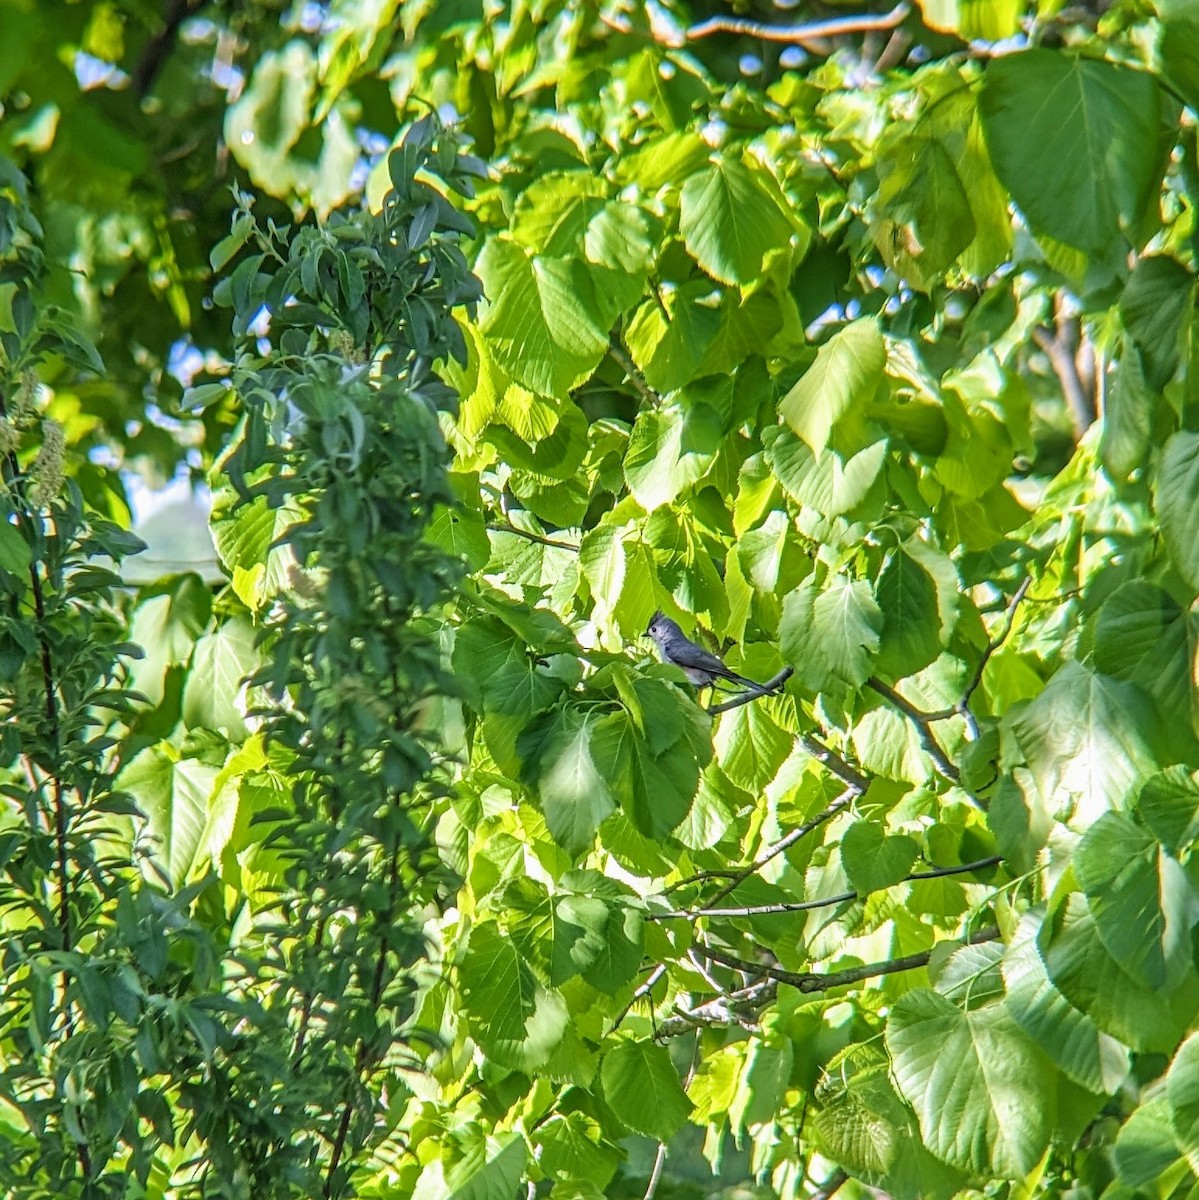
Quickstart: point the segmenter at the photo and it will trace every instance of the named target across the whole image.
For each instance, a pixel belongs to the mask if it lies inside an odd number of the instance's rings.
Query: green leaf
[[[874,592],[883,617],[877,671],[892,679],[901,679],[916,673],[933,662],[948,644],[957,620],[960,602],[960,585],[950,559],[916,539],[890,557]]]
[[[1076,1083],[1092,1092],[1107,1095],[1114,1093],[1128,1073],[1131,1064],[1128,1050],[1118,1041],[1100,1030],[1091,1018],[1071,1004],[1051,982],[1036,942],[1044,915],[1034,910],[1023,917],[1015,938],[1005,951],[1002,967],[1006,993],[1004,1002],[1008,1012],[1030,1038]]]
[[[878,220],[872,232],[884,261],[916,289],[928,292],[975,237],[975,224],[969,200],[952,158],[940,142],[930,136],[904,135],[884,142],[877,157],[880,183],[877,195]]]
[[[979,104],[987,143],[996,172],[1034,230],[1099,258],[1109,251],[1113,240],[1136,225],[1144,211],[1159,168],[1159,100],[1157,84],[1152,74],[1101,60],[1038,48],[992,59],[986,70]]]
[[[785,599],[780,630],[780,644],[784,659],[795,667],[797,678],[806,690],[842,696],[862,685],[870,674],[879,647],[883,616],[866,581],[838,578],[831,579],[823,591],[811,582],[805,582]]]
[[[412,1195],[412,1200],[510,1200],[520,1186],[525,1175],[527,1153],[525,1139],[518,1133],[506,1130],[493,1137],[475,1136],[468,1141],[464,1155],[446,1171],[442,1159],[436,1159],[423,1170]]]
[[[1166,1076],[1166,1098],[1168,1102],[1173,1132],[1193,1171],[1199,1163],[1199,1034],[1192,1033],[1180,1046]]]
[[[1135,472],[1143,468],[1148,460],[1151,443],[1152,421],[1157,401],[1146,385],[1139,350],[1126,342],[1109,388],[1103,412],[1100,456],[1105,471],[1116,483],[1126,483]]]
[[[842,837],[840,846],[842,865],[853,889],[861,896],[893,886],[907,877],[919,853],[919,842],[906,834],[886,836],[878,826],[869,821],[859,820],[850,825]]]
[[[677,499],[686,488],[704,476],[712,464],[723,438],[723,423],[718,413],[706,404],[696,403],[683,408],[649,409],[639,414],[633,428],[624,462],[624,473],[630,491],[643,509],[650,512]]]
[[[581,713],[572,707],[555,711],[549,722],[533,725],[518,737],[517,750],[526,765],[529,780],[536,790],[551,836],[572,856],[580,855],[592,846],[598,825],[616,808],[617,801],[596,758],[593,741],[599,718],[592,713]]]
[[[477,570],[486,565],[491,555],[491,547],[485,523],[480,512],[474,508],[442,506],[426,528],[426,537],[451,555],[462,558],[472,570]]]
[[[231,573],[233,590],[246,606],[254,612],[290,586],[289,574],[297,564],[291,546],[276,544],[303,515],[299,507],[291,501],[273,508],[262,495],[247,503],[234,505],[233,493],[221,493],[215,502],[210,524],[215,546],[226,569]]]
[[[196,641],[191,667],[184,686],[181,714],[187,727],[221,730],[233,741],[242,741],[246,735],[245,719],[238,701],[244,681],[262,665],[262,656],[256,645],[256,630],[247,618],[233,617],[220,623],[214,631]]]
[[[686,816],[698,787],[700,768],[711,754],[700,756],[694,743],[684,737],[657,751],[640,731],[632,718],[623,712],[600,718],[595,724],[591,744],[596,764],[638,830],[647,838],[660,839],[666,837]],[[655,717],[647,712],[646,727],[652,729]]]
[[[608,349],[608,328],[613,314],[597,295],[591,278],[579,260],[528,255],[519,245],[499,239],[488,239],[475,268],[491,301],[481,325],[495,359],[513,379],[538,394],[563,397],[590,374]]]
[[[1161,391],[1174,375],[1180,362],[1182,329],[1193,305],[1196,281],[1191,272],[1174,258],[1151,255],[1138,260],[1120,298],[1119,309],[1124,326],[1141,352],[1146,383],[1156,391]]]
[[[542,1065],[560,1040],[569,1022],[568,1010],[559,995],[540,986],[513,939],[505,936],[495,922],[483,922],[472,928],[468,945],[458,969],[463,1010],[472,1034],[485,1052],[504,1064],[527,1070]]]
[[[793,748],[794,736],[773,721],[763,702],[742,705],[721,715],[715,738],[716,757],[728,778],[738,787],[756,795],[773,778]]]
[[[786,247],[796,230],[790,215],[784,212],[774,194],[765,188],[754,173],[735,160],[722,157],[685,180],[680,193],[680,228],[686,247],[705,271],[717,280],[730,285],[750,285],[760,276],[766,254],[772,249]]]
[[[535,1134],[538,1164],[554,1182],[572,1181],[588,1182],[601,1189],[605,1188],[614,1175],[622,1157],[620,1151],[605,1137],[603,1129],[597,1121],[583,1112],[577,1110],[564,1114],[556,1113],[538,1125]]]
[[[1054,675],[1040,695],[1013,720],[1012,728],[1045,803],[1052,801],[1062,819],[1071,820],[1081,828],[1123,800],[1138,780],[1156,767],[1147,745],[1147,731],[1153,727],[1153,718],[1143,694],[1135,686],[1093,672],[1078,662],[1069,662]]]
[[[1191,0],[1156,0],[1154,5],[1160,18],[1158,49],[1166,77],[1180,93],[1191,108],[1199,112],[1199,13]]]
[[[1144,822],[1171,855],[1181,857],[1199,837],[1199,776],[1176,764],[1146,780],[1137,798],[1136,807]]]
[[[888,446],[885,440],[875,441],[846,460],[830,448],[817,456],[787,428],[767,426],[761,433],[767,459],[774,474],[788,494],[800,504],[807,505],[826,517],[834,517],[849,513],[867,498],[884,468]]]
[[[1197,708],[1191,673],[1199,641],[1199,622],[1193,614],[1183,612],[1168,593],[1150,583],[1136,580],[1120,585],[1104,603],[1095,625],[1094,662],[1098,669],[1115,678],[1134,683],[1154,699],[1159,714],[1166,723],[1167,732],[1191,730]]]
[[[1159,1184],[1166,1173],[1179,1159],[1180,1146],[1175,1131],[1168,1097],[1159,1095],[1144,1100],[1130,1115],[1120,1129],[1111,1153],[1120,1182],[1130,1189]]]
[[[27,571],[32,560],[32,551],[18,528],[5,520],[0,520],[0,569],[18,576]]]
[[[535,253],[567,258],[579,252],[590,220],[603,210],[609,189],[605,181],[588,171],[549,172],[534,180],[517,201],[510,228],[514,239]]]
[[[1192,963],[1191,928],[1199,919],[1199,901],[1181,865],[1164,851],[1157,841],[1123,814],[1110,812],[1102,814],[1086,832],[1073,855],[1074,870],[1088,901],[1099,934],[1110,954],[1130,976],[1153,989],[1176,987]]]
[[[212,606],[212,590],[197,575],[189,573],[168,578],[143,592],[130,624],[130,640],[143,647],[145,657],[132,664],[130,685],[155,705],[162,702],[164,674],[170,666],[186,663],[191,656],[195,643],[208,622]]]
[[[452,659],[455,672],[469,684],[483,710],[504,715],[521,716],[528,719],[549,706],[563,688],[563,681],[547,673],[531,657],[528,646],[507,627],[495,618],[485,618],[471,621],[457,631]]]
[[[143,750],[118,775],[119,788],[130,795],[145,818],[145,836],[151,859],[175,887],[184,883],[201,847],[201,839],[207,816],[208,804],[220,768],[193,758],[179,760],[173,749],[156,746]]]
[[[1191,968],[1181,986],[1168,993],[1143,985],[1124,972],[1106,948],[1084,895],[1072,893],[1058,912],[1042,926],[1038,944],[1051,981],[1074,1006],[1089,1015],[1100,1028],[1135,1051],[1170,1053],[1192,1021],[1199,1006],[1199,978]]]
[[[865,410],[884,378],[886,349],[877,321],[872,318],[862,318],[844,327],[819,349],[815,361],[779,404],[780,415],[817,455],[823,454],[832,430],[848,416]]]
[[[606,1101],[622,1122],[634,1131],[661,1141],[668,1141],[681,1129],[693,1106],[683,1089],[677,1072],[665,1047],[651,1043],[625,1040],[605,1055],[601,1067],[601,1081]]]
[[[557,986],[582,973],[592,966],[605,946],[604,930],[609,918],[609,907],[599,898],[572,894],[550,896],[542,885],[526,878],[517,878],[509,887],[503,896],[508,909],[509,931],[526,962],[537,963],[552,986]]]
[[[1192,589],[1199,591],[1199,538],[1194,534],[1199,527],[1199,433],[1184,430],[1175,433],[1166,441],[1158,471],[1155,490],[1155,502],[1164,542],[1179,571]]]
[[[709,303],[712,287],[708,281],[692,280],[661,297],[668,318],[656,302],[648,301],[638,309],[625,332],[625,341],[636,364],[642,372],[649,387],[662,394],[673,393],[695,377],[721,327],[721,312]]]
[[[886,1028],[886,1043],[892,1059],[892,1072],[901,1092],[916,1112],[925,1146],[947,1162],[975,1174],[1017,1180],[1033,1170],[1048,1145],[1053,1119],[1056,1075],[1002,1006],[994,1005],[964,1013],[948,1000],[929,989],[917,989],[902,996],[893,1007]]]

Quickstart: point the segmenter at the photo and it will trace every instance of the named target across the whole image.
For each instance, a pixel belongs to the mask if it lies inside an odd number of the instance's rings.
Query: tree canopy
[[[0,0],[0,868],[0,1179],[11,1196],[561,1198],[612,1196],[1183,1197],[1199,1194],[1199,874],[1199,327],[1195,309],[1199,10],[1190,0],[1070,7],[997,0],[927,0],[883,10],[561,0],[265,3]],[[182,477],[210,496],[220,583],[178,573],[135,588],[131,495]],[[656,609],[765,690],[697,692],[643,635]]]

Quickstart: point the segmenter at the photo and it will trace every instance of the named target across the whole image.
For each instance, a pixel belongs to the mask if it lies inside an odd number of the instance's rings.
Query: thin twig
[[[792,972],[773,964],[752,962],[725,951],[704,946],[698,948],[698,953],[711,960],[754,977],[769,978],[794,987],[806,994],[848,985],[872,977],[916,969],[926,966],[931,959],[932,949],[916,954],[825,974]],[[959,940],[964,944],[971,945],[997,939],[1001,935],[998,927],[990,926]]]
[[[858,794],[853,788],[848,788],[840,796],[808,821],[797,827],[771,846],[759,858],[732,877],[731,881],[714,896],[709,903],[714,905],[730,894],[748,878],[759,871],[777,856],[836,815],[854,800]]]
[[[1089,395],[1080,374],[1077,356],[1081,337],[1081,319],[1069,311],[1062,294],[1058,293],[1054,300],[1054,329],[1052,336],[1046,327],[1034,328],[1033,339],[1048,358],[1058,379],[1074,429],[1076,441],[1080,440],[1097,418],[1093,393]]]
[[[631,357],[614,337],[609,343],[608,354],[621,368],[634,388],[642,397],[654,406],[661,406],[662,398],[654,389],[650,387],[643,374]]]
[[[628,1002],[615,1019],[609,1033],[614,1032],[628,1015],[639,1000],[648,995],[666,973],[667,969],[666,964],[658,964],[644,983],[637,988]]]
[[[664,920],[677,919],[694,920],[705,917],[718,917],[735,918],[808,911],[852,901],[859,898],[859,892],[850,891],[823,898],[798,902],[782,902],[774,904],[724,908],[716,908],[714,903],[733,890],[734,884],[723,891],[706,907],[698,909],[682,909],[646,914],[648,920]],[[911,874],[898,882],[903,883],[969,873],[1002,863],[1002,856],[994,855],[973,862]]]
[[[34,533],[41,532],[41,517],[33,512],[20,485],[20,466],[14,449],[10,448],[5,456],[5,481],[16,502],[19,520],[29,530],[32,551],[28,571],[35,615],[48,731],[56,749],[54,760],[56,764],[62,757],[57,751],[62,737],[49,639],[47,635],[45,598],[38,566]],[[63,784],[60,776],[56,770],[50,777],[53,791],[53,820],[55,835],[59,898],[58,921],[63,951],[72,950],[72,936],[70,912],[70,880],[67,841],[67,822]],[[7,424],[9,419],[5,397],[0,393],[0,420]],[[70,1033],[72,1021],[69,1006],[66,1011],[67,1028]]]
[[[975,690],[979,687],[986,667],[991,657],[1007,638],[1014,627],[1016,612],[1032,584],[1032,576],[1026,576],[1006,606],[1004,625],[997,637],[989,641],[982,655],[957,707],[959,711],[968,707],[969,702]]]
[[[744,18],[721,16],[715,16],[692,27],[687,32],[687,40],[695,40],[720,32],[755,37],[770,41],[804,44],[851,33],[891,29],[901,24],[911,12],[910,5],[904,1],[885,14],[867,14],[829,19],[788,26],[775,26]]]
[[[726,701],[708,708],[709,715],[718,715],[779,691],[794,672],[794,667],[788,666],[763,684],[754,684],[752,689],[747,690]]]
[[[853,768],[837,753],[812,735],[800,735],[798,740],[805,751],[824,766],[858,795],[864,794],[869,786],[869,780]]]
[[[947,779],[956,784],[960,781],[960,773],[957,767],[950,761],[931,730],[932,717],[918,709],[887,684],[872,676],[867,681],[867,685],[880,695],[914,724],[923,747],[941,774]]]
[[[665,1142],[660,1142],[657,1151],[653,1168],[644,1195],[644,1200],[652,1200],[656,1193],[663,1170],[666,1157],[666,1146]]]
[[[526,530],[509,523],[491,522],[486,525],[487,529],[498,532],[509,533],[533,542],[546,546],[568,550],[577,553],[579,549],[579,545],[555,539]]]

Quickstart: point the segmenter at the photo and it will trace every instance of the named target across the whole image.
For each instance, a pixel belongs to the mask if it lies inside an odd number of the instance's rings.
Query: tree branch
[[[835,1194],[848,1180],[849,1176],[844,1170],[839,1169],[816,1191],[810,1194],[809,1200],[830,1200]]]
[[[754,963],[727,952],[702,945],[696,952],[713,961],[758,978],[769,978],[794,987],[806,994],[829,990],[878,976],[921,968],[928,965],[933,949],[904,957],[823,974],[791,972],[774,964]],[[1001,935],[997,926],[990,926],[959,940],[966,946],[997,939]]]
[[[609,342],[608,355],[619,365],[634,388],[643,398],[656,407],[661,405],[662,397],[648,385],[641,371],[622,345],[614,337]]]
[[[736,918],[806,911],[832,906],[860,898],[858,892],[850,891],[819,899],[763,905],[723,908],[715,907],[716,902],[732,891],[750,872],[746,871],[712,900],[707,907],[696,909],[682,909],[646,914],[646,919],[656,921],[675,919],[695,920],[704,917],[717,917]],[[903,883],[968,873],[999,864],[1003,856],[994,855],[973,862],[911,874],[899,882]],[[825,819],[832,813],[820,814]],[[789,835],[790,841],[797,840]]]
[[[1081,322],[1079,317],[1068,312],[1062,294],[1058,293],[1054,300],[1054,331],[1052,335],[1044,326],[1033,330],[1033,340],[1047,356],[1059,382],[1074,429],[1076,442],[1083,436],[1096,419],[1094,396],[1088,393],[1081,376],[1077,357],[1081,334]]]
[[[487,529],[498,532],[508,533],[542,545],[578,552],[579,546],[572,543],[552,538],[529,531],[509,523],[495,522],[490,522],[485,525]]]
[[[957,784],[960,780],[960,773],[957,767],[950,761],[932,732],[931,725],[934,717],[919,710],[892,688],[877,678],[872,676],[867,681],[867,685],[880,695],[915,725],[921,744],[941,774],[951,782]]]
[[[858,795],[864,795],[870,782],[852,767],[834,751],[812,735],[800,735],[799,741],[804,750],[850,788]]]
[[[828,38],[859,32],[892,29],[901,24],[911,12],[909,4],[903,1],[885,14],[865,14],[830,19],[789,26],[775,26],[744,18],[715,16],[694,26],[687,31],[687,39],[693,41],[721,32],[760,38],[769,41],[797,43],[813,49],[809,44]]]
[[[1030,588],[1032,581],[1031,576],[1026,576],[1009,602],[1006,607],[1004,625],[997,637],[989,641],[963,694],[955,710],[960,711],[967,708],[971,697],[980,684],[987,664],[990,658],[1009,636],[1014,626],[1016,611]]]
[[[778,692],[794,672],[794,667],[788,666],[769,680],[761,684],[755,684],[753,689],[742,692],[733,698],[720,704],[712,706],[707,709],[709,715],[717,715],[734,709],[766,695]]]
[[[179,29],[184,22],[202,8],[206,0],[168,0],[163,13],[163,28],[147,42],[138,61],[133,68],[131,75],[132,88],[139,100],[145,98],[171,51]]]

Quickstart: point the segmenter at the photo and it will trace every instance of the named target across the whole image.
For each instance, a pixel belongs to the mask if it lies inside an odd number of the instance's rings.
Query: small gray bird
[[[762,691],[762,685],[732,671],[716,656],[688,639],[683,633],[679,625],[658,610],[652,617],[646,631],[656,644],[663,661],[679,666],[690,682],[700,687],[714,687],[717,679],[723,679],[757,691]]]

